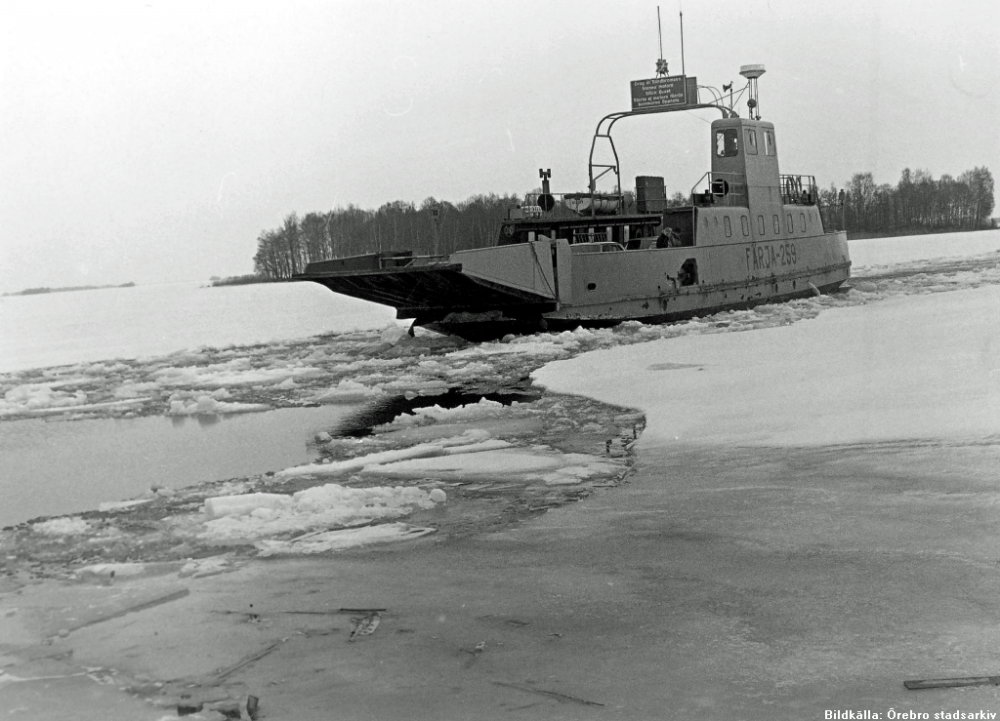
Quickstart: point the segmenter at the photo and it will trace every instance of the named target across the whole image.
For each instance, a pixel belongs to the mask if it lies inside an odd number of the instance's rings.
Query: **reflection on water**
[[[207,415],[183,416],[171,416],[172,425],[176,428],[182,427],[193,420],[200,426],[206,428],[219,424],[225,417],[217,414],[205,414]]]
[[[121,500],[142,494],[155,484],[177,487],[208,481],[263,473],[315,460],[316,454],[307,444],[319,430],[335,433],[343,420],[357,410],[354,406],[325,406],[317,408],[281,409],[267,412],[226,416],[156,417],[129,419],[102,419],[65,422],[29,420],[0,423],[0,527],[35,517],[95,509],[100,502]]]

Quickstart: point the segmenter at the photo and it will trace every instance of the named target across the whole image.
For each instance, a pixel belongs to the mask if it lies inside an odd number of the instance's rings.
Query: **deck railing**
[[[579,229],[574,229],[571,243],[592,243],[610,241],[613,240],[605,230],[596,230],[592,232],[588,229],[583,228]]]
[[[783,204],[814,205],[818,203],[818,189],[813,175],[780,175],[781,196]]]

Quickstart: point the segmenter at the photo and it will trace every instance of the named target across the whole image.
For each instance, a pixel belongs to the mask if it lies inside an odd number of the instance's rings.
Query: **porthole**
[[[587,285],[587,289],[588,291],[592,291],[596,289],[596,283],[588,283]]]

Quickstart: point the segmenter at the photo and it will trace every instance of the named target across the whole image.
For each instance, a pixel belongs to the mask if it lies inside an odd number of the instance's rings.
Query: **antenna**
[[[685,68],[684,55],[684,49],[683,26],[683,13],[681,9],[680,13],[680,36],[681,44],[682,66],[682,76],[686,76]]]
[[[757,92],[757,79],[765,73],[765,68],[763,64],[741,65],[740,74],[748,80],[748,86],[750,93],[750,97],[747,102],[751,119],[755,119],[760,120],[760,116]]]
[[[660,54],[656,64],[656,73],[657,77],[664,77],[668,75],[668,65],[663,57],[662,36],[662,31],[660,19],[660,8],[658,5],[657,10],[659,45]]]
[[[657,9],[658,23],[659,49],[659,56],[661,60],[663,57],[662,36],[662,32],[660,16],[660,8],[658,5]]]

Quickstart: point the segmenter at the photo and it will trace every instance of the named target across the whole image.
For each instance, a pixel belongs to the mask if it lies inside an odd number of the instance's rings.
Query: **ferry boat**
[[[747,93],[748,119],[738,116],[731,91],[728,104],[724,95],[688,76],[668,76],[662,59],[655,78],[632,82],[632,110],[613,113],[600,119],[591,146],[588,191],[561,195],[550,192],[550,171],[541,170],[542,190],[530,204],[509,210],[493,246],[424,257],[408,251],[369,254],[311,262],[296,279],[318,283],[335,292],[392,306],[400,319],[414,319],[412,324],[475,341],[501,338],[506,334],[611,326],[629,320],[658,324],[837,290],[849,277],[851,264],[845,231],[824,231],[815,176],[780,174],[777,137],[773,123],[760,119],[756,80],[765,73],[762,65],[744,65],[739,72],[748,81],[738,96]],[[621,189],[621,168],[610,130],[622,118],[699,109],[717,109],[722,115],[710,123],[711,168],[694,186],[681,207],[667,203],[663,177],[637,176],[633,203]],[[611,162],[594,162],[599,145]],[[597,192],[597,184],[614,180],[611,191]]]

